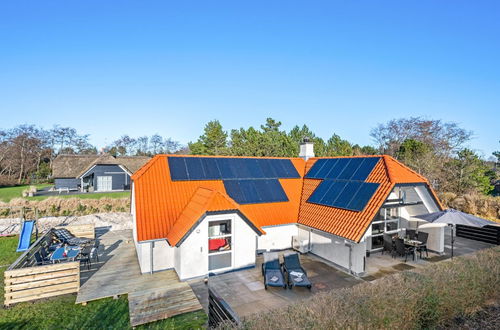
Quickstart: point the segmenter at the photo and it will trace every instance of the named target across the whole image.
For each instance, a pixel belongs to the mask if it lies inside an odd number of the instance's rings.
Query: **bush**
[[[441,201],[445,206],[492,220],[500,222],[500,197],[496,197],[477,194],[467,194],[462,196],[458,196],[453,193],[446,192],[438,194]]]
[[[271,311],[267,313],[255,314],[244,319],[239,328],[246,329],[318,329],[371,328],[426,329],[446,326],[456,316],[469,316],[479,310],[488,299],[500,299],[500,247],[490,249],[481,251],[471,256],[458,257],[451,261],[443,262],[413,271],[408,271],[385,277],[375,282],[358,284],[354,287],[318,294],[305,301],[291,305],[286,308]],[[231,328],[230,324],[220,328]]]

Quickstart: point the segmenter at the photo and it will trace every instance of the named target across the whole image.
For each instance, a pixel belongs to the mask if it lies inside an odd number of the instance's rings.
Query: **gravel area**
[[[103,213],[81,216],[70,216],[48,217],[40,218],[37,223],[38,229],[40,231],[47,230],[55,226],[65,224],[94,224],[95,227],[109,227],[110,230],[115,230],[132,229],[132,215],[128,213],[121,213],[117,212],[115,213]],[[0,219],[0,235],[5,235],[18,234],[21,227],[21,219],[17,218],[13,218],[9,219]]]

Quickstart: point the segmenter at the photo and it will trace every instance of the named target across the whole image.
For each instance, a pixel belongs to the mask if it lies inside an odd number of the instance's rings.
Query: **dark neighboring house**
[[[63,154],[56,157],[52,165],[52,177],[54,178],[55,188],[60,189],[76,190],[88,192],[97,191],[115,191],[130,190],[130,176],[145,164],[151,158],[144,156],[131,156],[115,157],[108,154],[94,155],[67,155]]]

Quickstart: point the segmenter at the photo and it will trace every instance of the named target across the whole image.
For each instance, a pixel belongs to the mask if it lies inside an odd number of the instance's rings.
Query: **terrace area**
[[[450,259],[451,246],[445,244],[445,255],[439,255],[429,251],[429,257],[405,262],[404,258],[398,257],[392,258],[389,254],[374,253],[367,260],[366,273],[361,277],[352,276],[329,262],[312,254],[306,254],[300,255],[300,260],[312,284],[312,289],[294,287],[293,289],[274,288],[270,287],[265,291],[261,269],[263,259],[262,255],[258,255],[256,267],[217,275],[209,278],[208,286],[218,294],[241,318],[252,314],[278,308],[284,307],[289,304],[301,301],[321,292],[351,287],[365,281],[373,281],[385,276],[399,272],[427,266],[433,263]],[[469,254],[482,249],[493,247],[493,245],[460,237],[456,237],[454,255],[457,256]],[[188,281],[204,309],[208,312],[208,293],[207,286],[201,279]],[[450,242],[449,235],[444,242]],[[280,253],[280,259],[285,251]]]

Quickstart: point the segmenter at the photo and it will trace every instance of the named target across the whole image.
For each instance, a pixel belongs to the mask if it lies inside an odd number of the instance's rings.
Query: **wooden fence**
[[[461,225],[457,225],[456,236],[480,241],[492,244],[500,245],[500,226],[496,225],[490,225],[483,227],[474,227]]]
[[[78,292],[80,285],[80,263],[78,261],[55,264],[23,268],[5,271],[5,298],[4,305],[7,306],[17,303],[66,294],[71,293]]]
[[[5,293],[4,305],[7,306],[17,303],[66,294],[78,292],[80,285],[80,263],[79,261],[42,265],[37,265],[34,256],[42,248],[46,248],[51,244],[52,238],[52,232],[48,231],[32,244],[29,249],[22,254],[4,273]],[[95,238],[95,232],[93,223],[86,225],[77,225],[58,227],[56,228],[65,228],[77,237]]]
[[[209,303],[208,324],[209,328],[217,328],[220,324],[225,322],[230,323],[237,325],[240,323],[240,319],[236,313],[213,289],[209,288],[208,290],[209,296]]]

